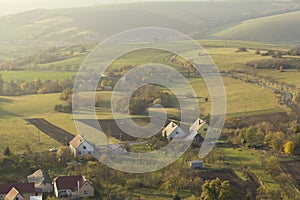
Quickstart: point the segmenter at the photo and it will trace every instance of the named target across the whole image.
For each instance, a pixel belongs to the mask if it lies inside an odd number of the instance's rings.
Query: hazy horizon
[[[13,14],[26,11],[37,9],[52,9],[61,8],[82,7],[91,6],[104,4],[123,3],[137,2],[152,1],[183,1],[181,0],[58,0],[60,1],[54,0],[0,0],[1,7],[0,8],[0,16],[5,15]],[[191,1],[228,1],[226,0],[188,0]],[[19,3],[22,2],[22,4]]]

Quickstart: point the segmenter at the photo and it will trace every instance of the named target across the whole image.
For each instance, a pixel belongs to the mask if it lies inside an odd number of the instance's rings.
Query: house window
[[[78,151],[78,154],[81,155],[81,151]]]
[[[86,149],[86,146],[83,146],[83,149]]]
[[[88,151],[88,154],[91,154],[91,151]]]
[[[84,190],[84,195],[88,195],[89,194],[88,190]]]
[[[204,131],[207,131],[207,128],[204,128]]]

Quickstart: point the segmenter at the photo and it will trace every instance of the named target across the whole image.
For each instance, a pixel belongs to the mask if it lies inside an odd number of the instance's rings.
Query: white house
[[[175,138],[183,138],[187,136],[187,139],[196,140],[197,143],[201,143],[203,141],[203,137],[206,135],[208,128],[208,124],[203,120],[199,118],[192,123],[193,124],[188,127],[188,133],[185,133],[180,126],[173,122],[170,122],[162,131],[162,136],[165,137],[166,137],[171,140]],[[185,127],[188,125],[182,125]]]
[[[165,137],[166,137],[171,140],[175,138],[182,138],[186,136],[185,132],[176,124],[174,122],[170,122],[162,131],[162,136]]]
[[[94,146],[84,139],[82,136],[78,135],[77,136],[73,138],[70,142],[70,146],[71,150],[75,156],[83,156],[92,154],[94,150]]]
[[[94,196],[94,189],[90,181],[89,181],[83,176],[58,176],[60,177],[56,177],[53,181],[54,189],[54,193],[57,198],[72,199],[82,198],[86,197],[90,197]]]
[[[40,189],[42,193],[46,193],[53,192],[53,186],[51,182],[51,180],[48,174],[42,170],[40,169],[35,172],[27,177],[28,181],[29,182],[34,183],[36,189]]]
[[[199,118],[190,126],[190,132],[196,132],[202,135],[202,134],[206,134],[206,133],[208,129],[208,124],[203,120]]]

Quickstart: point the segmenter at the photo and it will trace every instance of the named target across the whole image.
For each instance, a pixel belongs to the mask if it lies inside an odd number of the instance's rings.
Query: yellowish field
[[[229,78],[224,77],[223,80],[226,93],[227,103],[227,115],[239,116],[243,116],[245,109],[248,116],[253,115],[267,113],[278,112],[282,111],[276,102],[275,95],[271,92],[258,86],[245,83],[241,81]],[[210,112],[211,107],[211,103],[209,102],[206,103],[204,100],[205,97],[209,97],[209,94],[205,84],[202,80],[192,80],[192,85],[195,90],[197,94],[200,98],[200,104],[204,107],[206,112]]]
[[[26,124],[24,120],[26,118],[44,118],[54,124],[65,129],[71,133],[75,134],[75,128],[72,121],[72,116],[67,114],[57,113],[53,110],[54,106],[60,102],[58,98],[60,94],[47,94],[45,95],[35,95],[16,97],[0,97],[0,135],[2,139],[0,141],[0,152],[2,153],[6,147],[9,147],[13,153],[17,153],[22,152],[27,150],[26,146],[30,146],[34,151],[45,151],[55,146],[60,146],[60,144],[43,133],[38,131],[34,126]],[[38,142],[38,135],[40,138],[40,145]]]

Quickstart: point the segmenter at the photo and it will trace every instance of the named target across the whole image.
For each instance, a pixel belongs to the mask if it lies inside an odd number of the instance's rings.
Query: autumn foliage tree
[[[284,152],[290,155],[292,155],[295,149],[295,143],[291,141],[289,141],[285,143],[284,148]]]
[[[207,180],[202,186],[202,191],[201,195],[200,200],[234,200],[236,196],[232,187],[231,186],[229,181],[223,181],[218,178],[217,178],[213,180]]]

